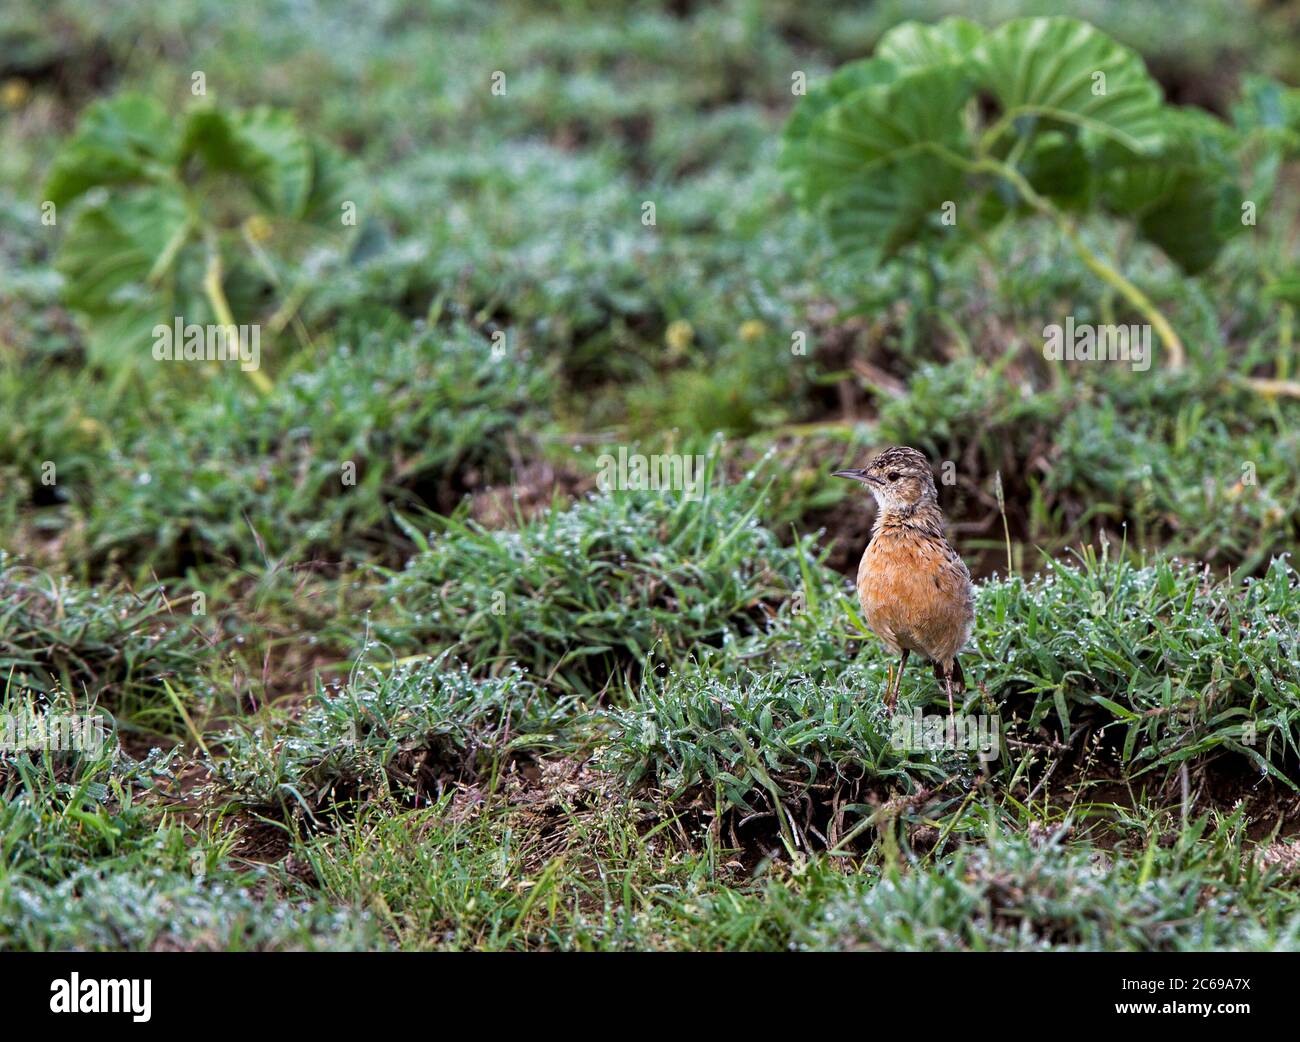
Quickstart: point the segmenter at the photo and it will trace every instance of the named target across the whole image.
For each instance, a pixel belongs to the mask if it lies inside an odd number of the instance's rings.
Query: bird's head
[[[884,450],[862,469],[837,471],[832,475],[861,482],[872,492],[882,512],[909,510],[924,502],[937,503],[937,493],[930,464],[926,457],[917,450],[902,446],[893,446]]]

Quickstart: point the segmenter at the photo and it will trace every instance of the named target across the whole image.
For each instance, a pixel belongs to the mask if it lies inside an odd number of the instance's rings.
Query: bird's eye
[[[900,476],[899,472],[890,472],[887,476],[888,480],[892,482],[899,480]]]

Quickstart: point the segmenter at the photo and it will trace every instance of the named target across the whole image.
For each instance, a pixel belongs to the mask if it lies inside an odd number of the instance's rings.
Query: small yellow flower
[[[685,352],[693,342],[694,332],[693,328],[688,321],[679,319],[669,323],[665,333],[665,341],[671,356],[678,356]]]
[[[273,229],[270,221],[264,215],[256,214],[247,219],[244,226],[246,233],[251,240],[258,243],[264,242],[271,238]]]
[[[751,343],[760,340],[766,333],[766,326],[761,320],[753,319],[742,322],[738,331],[741,340],[747,343]]]
[[[15,77],[6,80],[0,88],[0,102],[6,109],[16,109],[22,106],[30,95],[30,89],[28,83],[23,79]]]

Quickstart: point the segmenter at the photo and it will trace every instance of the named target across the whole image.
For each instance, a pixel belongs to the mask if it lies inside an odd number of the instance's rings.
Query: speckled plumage
[[[871,490],[879,506],[872,537],[860,563],[857,579],[858,594],[868,625],[892,654],[901,655],[900,675],[910,653],[918,653],[935,664],[935,675],[947,687],[951,709],[953,691],[963,691],[964,684],[957,656],[969,639],[974,620],[973,593],[968,569],[944,536],[944,526],[929,461],[920,453],[908,447],[890,447],[859,471],[838,471],[839,475],[860,481]],[[891,708],[897,696],[896,683],[885,699]]]

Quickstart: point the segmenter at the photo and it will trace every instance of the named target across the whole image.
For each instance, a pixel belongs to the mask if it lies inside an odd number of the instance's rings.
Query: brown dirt
[[[484,488],[471,497],[470,516],[485,527],[496,529],[514,527],[519,514],[526,520],[544,512],[556,499],[565,504],[595,488],[595,475],[539,459],[519,464],[509,485]]]

